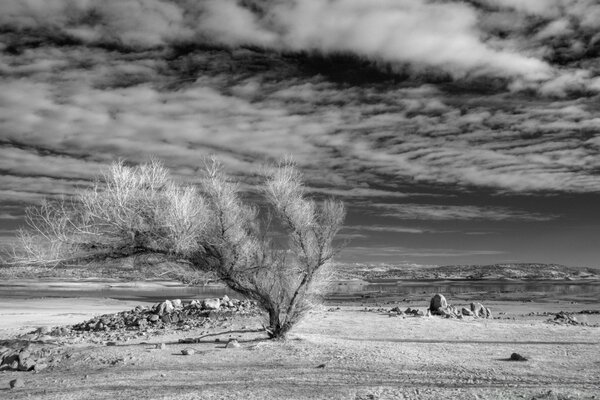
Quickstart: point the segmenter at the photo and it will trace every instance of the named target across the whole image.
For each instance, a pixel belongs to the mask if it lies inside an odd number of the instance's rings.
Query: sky
[[[340,237],[346,244],[337,261],[350,263],[471,264],[534,262],[596,267],[600,265],[600,5],[594,0],[109,0],[1,0],[0,11],[0,241],[8,244],[23,221],[24,208],[47,198],[66,198],[91,185],[95,177],[114,160],[142,163],[157,156],[181,182],[198,183],[204,158],[215,154],[249,194],[256,190],[263,166],[291,154],[304,175],[309,194],[318,199],[332,196],[344,201],[349,211]]]

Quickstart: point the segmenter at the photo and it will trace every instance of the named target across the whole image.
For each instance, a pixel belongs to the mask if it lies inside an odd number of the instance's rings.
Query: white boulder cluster
[[[437,315],[449,318],[455,318],[472,317],[477,318],[492,319],[493,317],[491,310],[480,303],[471,303],[469,308],[463,307],[460,310],[458,307],[448,304],[446,298],[441,294],[435,294],[430,301],[430,305],[428,310],[431,315]]]

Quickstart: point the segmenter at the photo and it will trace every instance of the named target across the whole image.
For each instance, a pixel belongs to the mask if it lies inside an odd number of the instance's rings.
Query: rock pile
[[[575,317],[570,314],[563,311],[559,311],[561,312],[555,314],[554,319],[548,319],[547,322],[560,325],[586,325],[586,323],[580,322]]]
[[[492,319],[493,317],[491,310],[480,303],[471,303],[469,308],[464,307],[459,309],[455,306],[449,304],[446,299],[442,294],[435,294],[430,301],[430,306],[428,310],[432,315],[437,315],[449,318],[461,318],[465,317],[486,318]]]
[[[408,307],[407,309],[403,310],[399,307],[398,306],[393,308],[388,311],[387,312],[389,316],[409,316],[422,317],[426,315],[427,314],[423,311],[415,308],[412,308]]]
[[[208,318],[227,315],[258,315],[260,312],[255,301],[231,299],[225,295],[222,299],[193,300],[185,305],[180,299],[166,300],[151,307],[138,306],[133,310],[112,314],[105,314],[73,326],[73,331],[94,331],[135,330],[143,330],[150,327],[155,328],[184,324],[190,327],[203,326]]]
[[[52,362],[53,360],[50,356],[52,355],[52,351],[46,348],[35,346],[27,345],[20,347],[11,346],[11,347],[2,345],[0,348],[0,371],[40,371],[48,367],[48,362]]]

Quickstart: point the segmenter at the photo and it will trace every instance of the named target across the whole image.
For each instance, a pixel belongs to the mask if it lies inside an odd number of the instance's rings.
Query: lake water
[[[331,300],[348,301],[370,298],[427,298],[436,293],[441,293],[451,298],[476,297],[480,294],[482,298],[493,298],[499,300],[558,299],[600,304],[600,281],[559,281],[555,280],[541,281],[508,281],[504,280],[490,281],[459,280],[421,281],[384,280],[367,282],[360,280],[332,282],[326,297]],[[16,299],[20,298],[71,297],[112,298],[122,300],[157,301],[178,298],[184,300],[198,299],[212,297],[220,297],[226,294],[235,299],[240,296],[222,285],[188,286],[171,281],[123,282],[100,280],[70,281],[54,281],[20,280],[9,282],[0,282],[0,298]]]
[[[410,298],[431,296],[432,294],[439,293],[455,298],[471,298],[478,293],[487,298],[493,297],[498,300],[561,299],[565,300],[582,301],[600,304],[600,281],[594,280],[569,281],[563,280],[518,281],[514,280],[432,280],[422,281],[383,280],[375,282],[353,281],[336,282],[331,285],[329,298],[335,298],[342,299],[346,298],[393,297],[406,297]]]

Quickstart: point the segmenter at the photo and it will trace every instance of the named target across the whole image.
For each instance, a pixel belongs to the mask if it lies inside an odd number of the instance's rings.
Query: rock
[[[110,341],[106,343],[106,346],[116,346],[117,344],[117,343],[113,341]]]
[[[226,303],[230,301],[230,298],[226,295],[224,295],[221,300],[224,303]]]
[[[493,319],[493,315],[491,311],[491,309],[486,307],[485,309],[486,313],[486,318],[491,319]]]
[[[429,310],[433,313],[439,309],[448,307],[448,304],[446,299],[443,295],[438,293],[438,294],[434,295],[430,301],[430,305]]]
[[[472,316],[473,314],[470,309],[468,309],[464,307],[461,310],[461,314],[464,316]]]
[[[182,301],[179,299],[175,299],[171,301],[171,302],[174,308],[182,308]]]
[[[48,366],[49,365],[45,363],[41,363],[37,362],[34,367],[34,371],[39,372],[47,368]]]
[[[529,360],[525,357],[517,353],[512,353],[510,357],[510,360],[513,361],[527,361]]]
[[[24,349],[20,351],[18,355],[19,362],[21,363],[25,361],[30,357],[31,357],[31,352],[25,349]]]
[[[168,314],[164,314],[161,316],[161,320],[166,323],[170,323],[171,321],[171,316]]]
[[[236,339],[230,339],[227,344],[226,347],[227,348],[237,348],[242,347]]]
[[[221,303],[220,299],[216,298],[214,299],[206,299],[204,300],[202,305],[203,307],[203,309],[210,310],[218,310],[220,307],[220,303]]]
[[[163,314],[167,314],[171,313],[174,309],[173,303],[169,300],[165,300],[164,302],[160,304],[160,306],[158,310],[158,315],[162,316]]]
[[[23,387],[24,386],[24,382],[22,379],[18,378],[17,379],[11,380],[9,383],[9,385],[11,389]]]
[[[193,355],[195,354],[195,350],[190,348],[186,348],[186,349],[181,350],[182,355]]]
[[[470,306],[472,314],[476,317],[486,318],[486,314],[485,307],[480,303],[471,303]]]
[[[19,371],[30,371],[34,369],[36,364],[36,362],[33,358],[29,357],[29,358],[24,359],[21,361],[19,361],[18,368]]]
[[[46,326],[43,326],[36,329],[35,333],[41,335],[46,335],[50,334],[52,330],[51,328]]]
[[[148,317],[148,321],[152,322],[156,322],[160,319],[159,315],[155,314],[153,314]]]
[[[190,302],[190,306],[201,307],[201,302],[198,300],[193,300]]]
[[[155,348],[161,350],[167,349],[166,348],[166,344],[164,343],[158,343],[160,344],[156,344]]]

